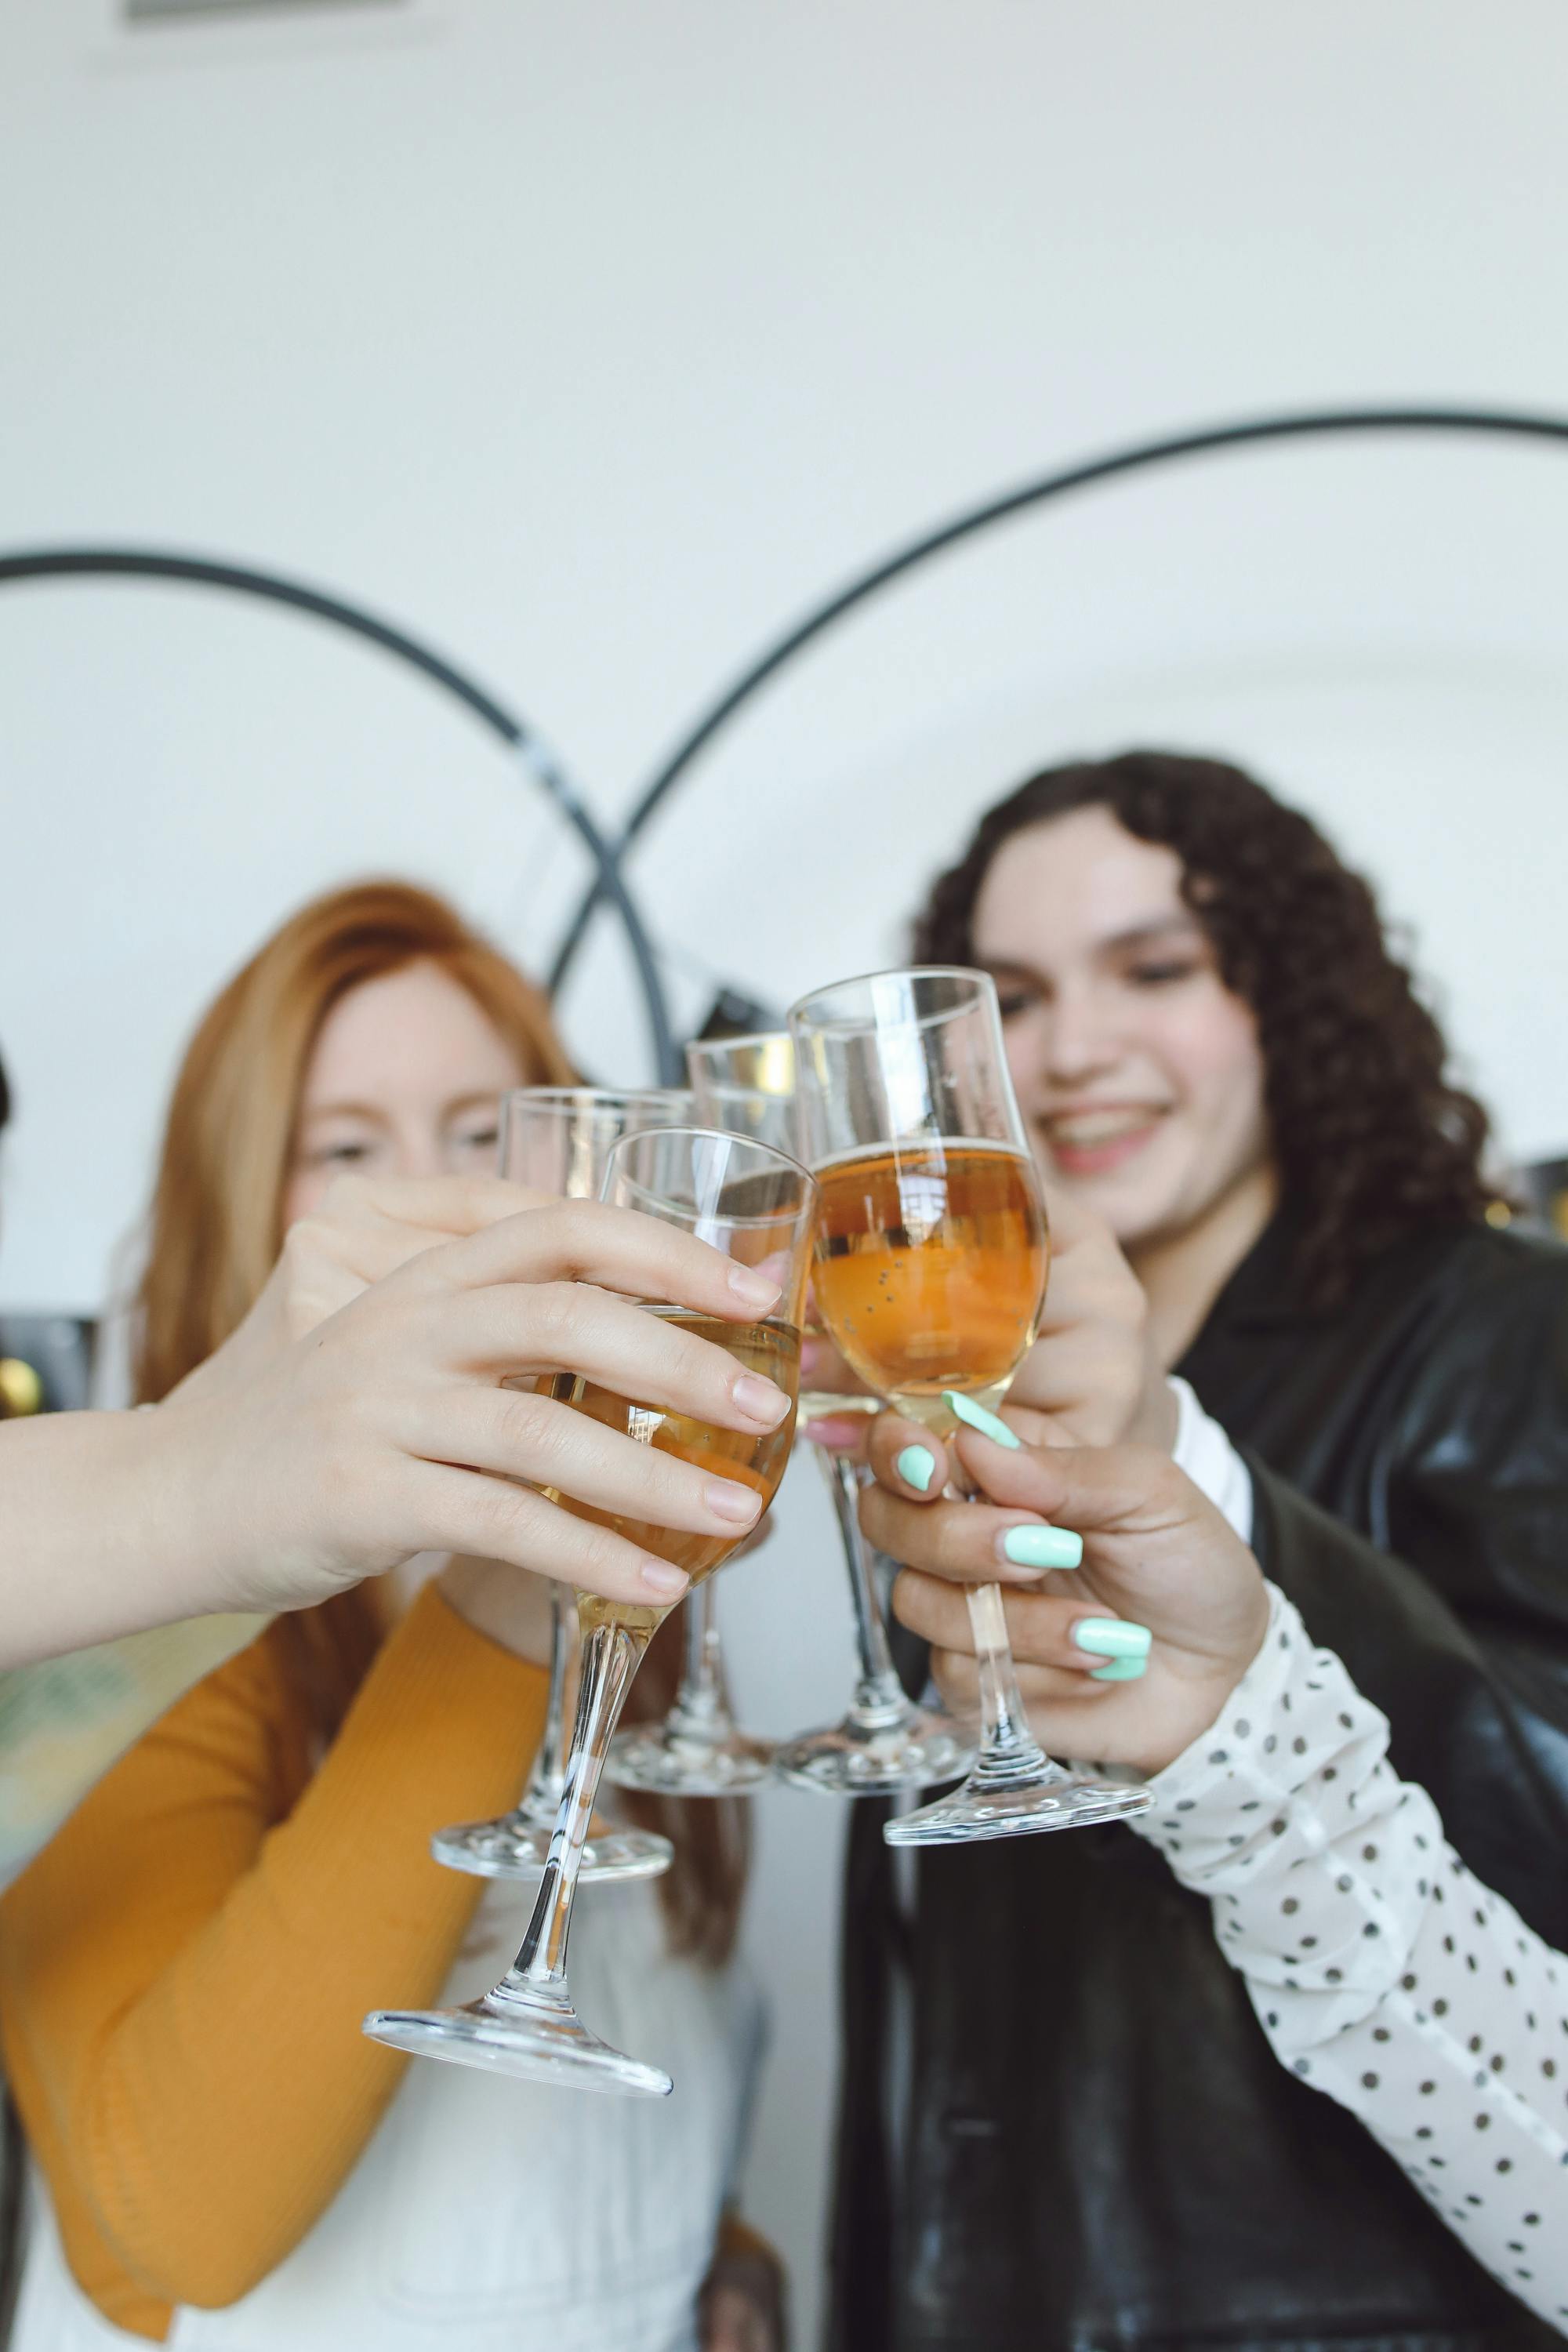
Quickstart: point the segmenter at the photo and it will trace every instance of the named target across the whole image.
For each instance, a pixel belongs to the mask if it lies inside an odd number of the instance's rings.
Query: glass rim
[[[797,1026],[815,1028],[841,1024],[819,1022],[807,1016],[806,1008],[846,991],[869,988],[876,981],[951,979],[980,983],[973,992],[973,1001],[998,1003],[994,976],[978,967],[928,964],[888,967],[849,976],[810,991],[792,1003],[787,1015],[792,1038]],[[901,1025],[910,1028],[922,1028],[973,1009],[973,1004],[957,1003],[910,1016]]]
[[[582,1109],[644,1102],[691,1106],[693,1094],[689,1087],[604,1087],[587,1085],[571,1086],[550,1084],[505,1089],[499,1097],[500,1110],[506,1114],[512,1105],[524,1103],[536,1109]]]
[[[682,1049],[689,1055],[716,1053],[749,1045],[766,1045],[781,1041],[794,1042],[787,1025],[762,1032],[748,1032],[720,1039],[692,1039]]]
[[[616,1139],[606,1159],[606,1176],[608,1171],[608,1160],[626,1148],[685,1136],[720,1141],[746,1151],[758,1154],[803,1178],[813,1194],[818,1190],[813,1171],[799,1159],[753,1137],[739,1135],[731,1130],[691,1124],[632,1131]]]

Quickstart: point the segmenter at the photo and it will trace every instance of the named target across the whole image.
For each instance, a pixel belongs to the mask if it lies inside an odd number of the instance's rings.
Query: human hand
[[[978,1693],[965,1587],[999,1581],[1020,1685],[1035,1734],[1050,1752],[1159,1771],[1209,1727],[1258,1653],[1268,1619],[1268,1593],[1257,1560],[1222,1516],[1165,1454],[1152,1448],[1008,1447],[968,1430],[946,1446],[917,1424],[888,1415],[872,1431],[869,1459],[877,1481],[861,1495],[861,1524],[869,1542],[907,1566],[894,1587],[893,1608],[905,1624],[933,1644],[933,1672],[951,1706],[973,1713]],[[1042,1569],[1009,1558],[1002,1547],[1028,1529],[1039,1552],[1071,1549],[1048,1538],[1069,1528],[1083,1540],[1081,1566]],[[984,1500],[951,1500],[943,1495],[956,1461]]]
[[[1038,1336],[1008,1391],[1007,1416],[1026,1442],[1037,1444],[1152,1444],[1170,1451],[1176,1434],[1179,1409],[1154,1348],[1145,1296],[1108,1225],[1066,1191],[1047,1193],[1052,1263]],[[828,1340],[814,1338],[803,1354],[802,1387],[864,1396],[864,1388]],[[819,1415],[803,1425],[803,1433],[836,1452],[865,1460],[869,1418],[848,1413]]]
[[[276,1265],[254,1305],[229,1339],[180,1384],[174,1395],[238,1393],[265,1362],[310,1331],[371,1284],[429,1248],[479,1231],[525,1208],[544,1205],[552,1197],[493,1176],[457,1175],[410,1179],[344,1175],[334,1178],[316,1209],[288,1228]]]
[[[1049,1189],[1046,1196],[1051,1241],[1050,1270],[1038,1335],[1008,1391],[1007,1407],[1018,1433],[1031,1444],[1107,1445],[1131,1443],[1155,1444],[1169,1452],[1176,1435],[1177,1404],[1153,1346],[1146,1297],[1109,1226],[1065,1189]]]
[[[612,1530],[571,1513],[536,1490],[547,1487],[594,1509],[688,1532],[731,1537],[759,1517],[754,1490],[628,1438],[544,1395],[500,1386],[506,1377],[579,1373],[648,1403],[749,1434],[777,1426],[789,1408],[784,1394],[715,1345],[629,1302],[663,1299],[739,1323],[768,1311],[777,1288],[672,1225],[595,1203],[552,1202],[409,1257],[291,1345],[258,1360],[244,1387],[184,1388],[157,1408],[163,1486],[226,1570],[222,1607],[278,1609],[305,1605],[422,1550],[442,1550],[539,1570],[616,1599],[668,1608],[686,1589],[684,1573]]]

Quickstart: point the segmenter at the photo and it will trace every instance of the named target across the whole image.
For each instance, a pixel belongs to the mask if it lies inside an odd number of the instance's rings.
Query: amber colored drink
[[[855,1153],[815,1170],[820,1195],[813,1283],[818,1314],[848,1364],[879,1394],[921,1418],[943,1390],[955,1390],[991,1406],[1004,1395],[1034,1337],[1045,1291],[1048,1255],[1046,1221],[1033,1164],[1005,1145],[928,1140]]]
[[[552,1395],[616,1431],[717,1475],[755,1488],[766,1507],[773,1499],[789,1458],[796,1418],[793,1411],[774,1431],[758,1435],[733,1431],[637,1402],[578,1376],[562,1375],[552,1383]],[[651,1311],[721,1347],[748,1370],[763,1374],[795,1398],[798,1386],[800,1339],[795,1328],[773,1319],[746,1326],[684,1309],[655,1308]],[[723,1564],[749,1531],[725,1537],[689,1533],[629,1518],[552,1492],[551,1497],[577,1517],[611,1528],[639,1547],[683,1569],[696,1586]],[[585,1592],[579,1595],[579,1619],[584,1628],[610,1622],[649,1633],[668,1612],[616,1601]]]

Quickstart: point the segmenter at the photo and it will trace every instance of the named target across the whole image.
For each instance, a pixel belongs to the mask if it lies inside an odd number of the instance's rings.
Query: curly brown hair
[[[1212,941],[1222,979],[1254,1012],[1265,1068],[1265,1102],[1284,1201],[1300,1223],[1298,1273],[1304,1298],[1323,1307],[1343,1299],[1359,1268],[1420,1226],[1482,1216],[1497,1194],[1480,1171],[1489,1124],[1480,1103],[1448,1079],[1447,1042],[1405,965],[1394,954],[1373,893],[1304,814],[1284,804],[1241,768],[1206,758],[1139,750],[1100,761],[1076,761],[1036,774],[984,815],[960,861],[937,878],[914,934],[920,961],[973,963],[973,911],[990,864],[1012,835],[1078,809],[1103,804],[1135,837],[1172,848],[1183,862],[1183,896]]]

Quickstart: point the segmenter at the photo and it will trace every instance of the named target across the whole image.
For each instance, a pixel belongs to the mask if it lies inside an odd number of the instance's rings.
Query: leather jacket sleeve
[[[1432,1331],[1397,1409],[1382,1421],[1373,1465],[1373,1517],[1386,1543],[1363,1540],[1248,1454],[1257,1500],[1253,1542],[1267,1572],[1296,1604],[1314,1641],[1339,1653],[1361,1690],[1389,1717],[1394,1767],[1432,1795],[1459,1856],[1553,1946],[1568,1949],[1568,1279],[1533,1260],[1531,1283],[1501,1279],[1479,1304],[1472,1296],[1450,1329]],[[1419,1573],[1400,1556],[1402,1541],[1422,1560]]]

